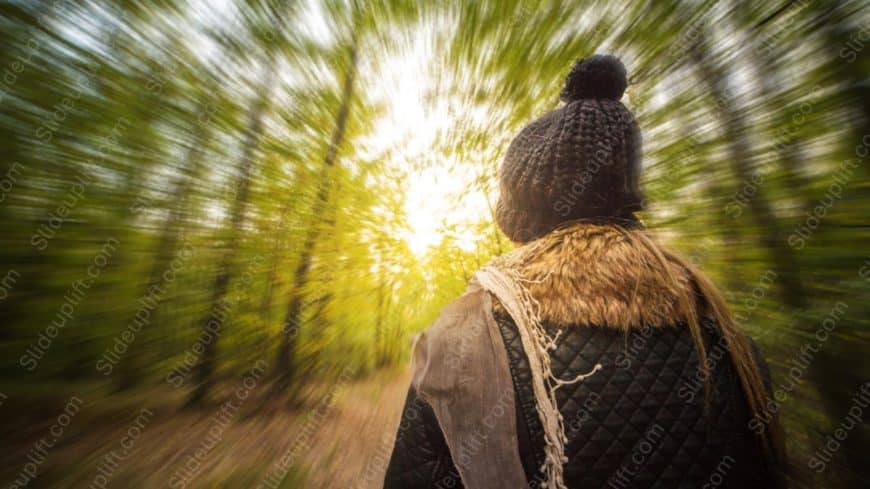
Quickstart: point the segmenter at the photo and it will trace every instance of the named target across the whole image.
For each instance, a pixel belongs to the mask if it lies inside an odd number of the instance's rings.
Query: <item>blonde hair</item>
[[[687,260],[661,247],[649,236],[644,232],[630,231],[620,226],[616,226],[629,242],[636,246],[641,246],[649,251],[670,280],[675,283],[679,280],[672,272],[671,263],[681,267],[687,271],[700,300],[680,294],[679,307],[687,321],[699,359],[699,368],[703,377],[706,398],[709,402],[711,388],[710,371],[702,333],[701,316],[705,313],[715,321],[723,338],[739,380],[747,399],[751,415],[757,419],[764,419],[763,413],[770,399],[748,337],[736,323],[722,294],[712,281]],[[769,422],[762,437],[762,449],[775,460],[784,461],[785,452],[782,435],[778,422],[774,419]]]

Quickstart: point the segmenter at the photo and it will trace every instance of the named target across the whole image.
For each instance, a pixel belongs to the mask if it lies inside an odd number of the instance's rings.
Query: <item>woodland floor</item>
[[[103,487],[132,488],[182,487],[195,488],[380,488],[409,380],[408,373],[380,372],[368,378],[350,382],[340,390],[324,386],[311,388],[300,396],[303,400],[292,405],[284,399],[270,398],[256,391],[221,430],[219,440],[203,457],[195,476],[185,486],[169,484],[173,475],[178,473],[208,438],[209,430],[216,427],[215,417],[222,405],[221,401],[197,408],[164,407],[181,405],[176,399],[140,397],[126,401],[127,406],[113,405],[111,410],[96,411],[86,404],[72,419],[59,441],[48,453],[28,487],[72,488]],[[63,407],[62,403],[50,416],[29,412],[5,420],[28,428],[15,430],[15,439],[6,441],[0,455],[0,483],[9,484],[20,475],[33,444],[46,435]],[[99,465],[109,451],[118,450],[135,416],[144,405],[156,414],[146,424],[127,455],[116,463],[105,486],[92,484],[99,473]],[[290,452],[294,463],[279,484],[265,482],[280,460]],[[34,423],[36,417],[45,421]]]

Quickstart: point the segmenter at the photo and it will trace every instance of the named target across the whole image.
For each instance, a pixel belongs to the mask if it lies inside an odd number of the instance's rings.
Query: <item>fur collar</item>
[[[655,244],[642,229],[628,229],[613,225],[587,224],[583,223],[556,230],[493,260],[492,264],[501,268],[512,268],[528,281],[525,285],[540,307],[542,321],[561,326],[580,324],[623,329],[672,325],[685,320],[685,304],[694,309],[698,305],[696,289],[689,270],[683,261]],[[661,256],[669,266],[665,269],[655,255]],[[690,301],[681,306],[680,299]]]

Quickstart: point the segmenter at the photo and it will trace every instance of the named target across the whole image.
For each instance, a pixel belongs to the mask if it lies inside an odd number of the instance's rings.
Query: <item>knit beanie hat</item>
[[[631,112],[619,101],[627,85],[625,68],[618,58],[608,55],[596,55],[588,59],[578,61],[568,75],[560,95],[564,105],[546,114],[525,127],[510,144],[500,171],[501,196],[496,211],[496,222],[511,240],[522,243],[536,239],[565,223],[577,220],[604,222],[635,221],[633,212],[643,209],[638,182],[641,153],[641,138],[639,129]]]

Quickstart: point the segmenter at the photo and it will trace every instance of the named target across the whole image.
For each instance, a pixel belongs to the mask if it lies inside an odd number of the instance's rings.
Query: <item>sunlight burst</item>
[[[438,151],[439,137],[460,122],[456,114],[450,110],[450,94],[442,93],[437,97],[426,96],[436,90],[435,81],[425,75],[434,56],[431,32],[420,32],[394,56],[380,62],[376,76],[378,80],[376,99],[385,105],[385,112],[377,122],[367,144],[377,152],[390,151],[390,164],[405,174],[407,183],[404,209],[409,223],[403,237],[416,255],[422,256],[449,235],[455,240],[455,245],[465,250],[472,250],[478,237],[472,226],[488,216],[489,212],[485,196],[479,192],[469,192],[468,187],[474,176],[461,169],[465,166]]]

